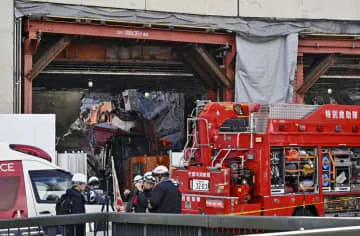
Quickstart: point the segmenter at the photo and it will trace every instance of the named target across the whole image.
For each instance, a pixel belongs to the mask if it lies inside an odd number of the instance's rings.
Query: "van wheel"
[[[312,211],[306,208],[296,208],[294,211],[293,215],[291,216],[316,216]]]

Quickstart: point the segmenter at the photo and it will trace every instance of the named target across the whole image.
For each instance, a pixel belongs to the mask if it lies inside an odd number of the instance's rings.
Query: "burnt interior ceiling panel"
[[[360,56],[352,55],[334,55],[335,60],[332,61],[331,65],[327,65],[327,66],[318,79],[305,95],[305,102],[308,104],[336,103],[341,104],[353,104],[360,105]],[[319,54],[310,54],[304,56],[304,74],[305,82],[307,77],[312,71],[329,57],[329,54],[325,55]]]
[[[99,92],[109,93],[116,96],[126,89],[137,89],[143,92],[158,91],[175,91],[184,93],[184,114],[189,114],[193,110],[194,101],[205,98],[207,88],[216,89],[227,85],[221,67],[223,56],[223,49],[216,46],[209,46],[137,40],[88,37],[72,37],[69,43],[68,38],[61,35],[53,35],[43,34],[37,52],[34,56],[33,65],[39,64],[44,65],[44,60],[51,57],[50,52],[63,47],[61,53],[57,52],[56,56],[52,55],[54,59],[43,68],[33,80],[33,113],[53,113],[57,114],[56,129],[57,137],[62,137],[79,115],[79,109],[83,98]],[[86,146],[86,143],[78,143],[85,140],[80,137],[79,141],[73,142],[81,146]],[[90,80],[93,86],[89,88]]]
[[[71,38],[71,43],[50,63],[40,73],[33,82],[34,87],[51,90],[80,88],[84,89],[88,88],[88,82],[92,80],[94,90],[111,92],[116,93],[125,89],[135,88],[149,90],[177,90],[187,92],[201,91],[205,93],[208,88],[215,89],[224,86],[227,81],[220,68],[221,61],[217,56],[219,49],[215,46],[201,47],[181,44],[161,42],[121,39],[107,39],[83,37]],[[58,35],[43,35],[41,41],[39,49],[34,58],[34,65],[52,48],[58,44],[63,37]],[[210,65],[205,60],[211,61]]]

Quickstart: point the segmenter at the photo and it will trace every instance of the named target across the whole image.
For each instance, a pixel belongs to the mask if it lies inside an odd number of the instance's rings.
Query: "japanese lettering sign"
[[[147,32],[136,30],[119,30],[116,32],[119,36],[120,35],[131,37],[149,37],[149,33]]]
[[[331,119],[348,120],[358,120],[358,111],[340,110],[325,110],[325,118],[327,119]]]

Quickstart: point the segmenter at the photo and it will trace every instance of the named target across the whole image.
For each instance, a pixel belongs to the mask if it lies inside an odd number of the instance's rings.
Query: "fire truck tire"
[[[307,208],[304,208],[300,207],[302,208],[297,208],[295,209],[293,215],[291,216],[317,216],[316,213],[315,213],[311,210]]]

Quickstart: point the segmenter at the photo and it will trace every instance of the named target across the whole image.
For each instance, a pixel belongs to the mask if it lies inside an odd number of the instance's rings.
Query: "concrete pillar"
[[[0,113],[13,113],[13,81],[14,77],[13,72],[13,45],[14,11],[14,2],[9,0],[0,1],[0,46],[1,58],[0,69],[1,73],[0,80]]]

